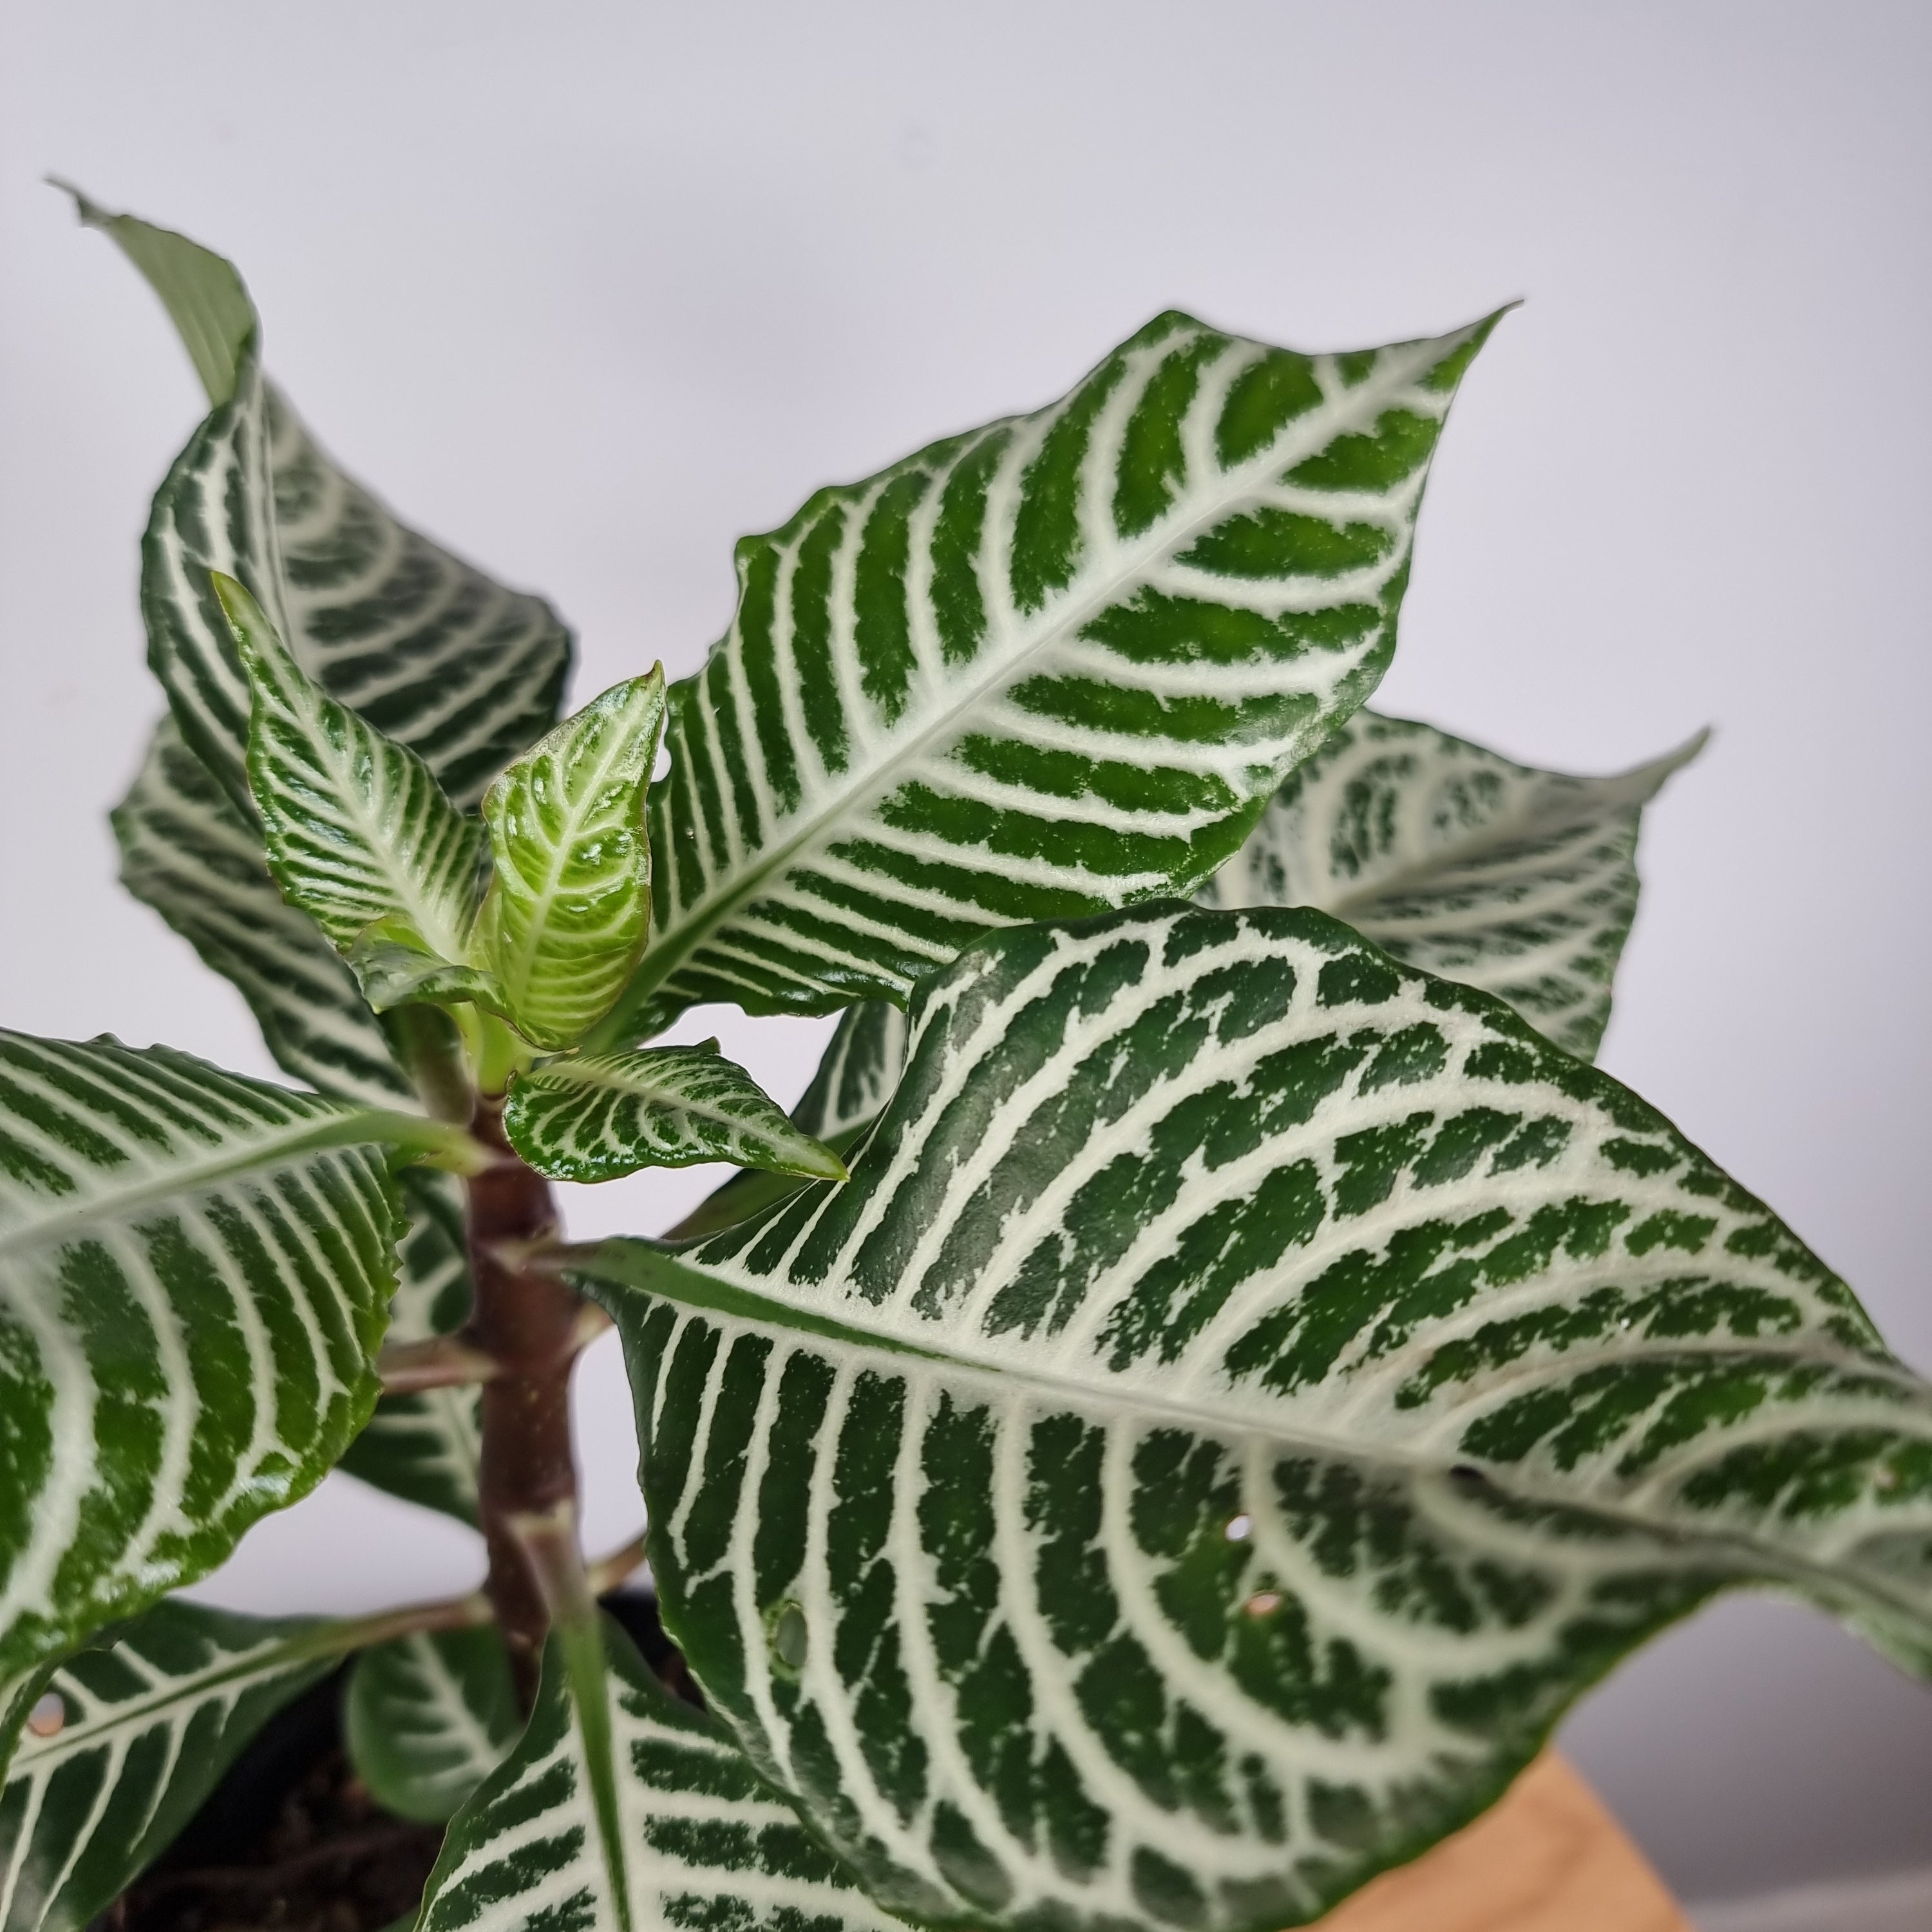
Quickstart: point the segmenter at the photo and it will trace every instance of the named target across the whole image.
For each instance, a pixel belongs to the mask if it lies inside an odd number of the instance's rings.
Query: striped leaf
[[[1639,889],[1634,858],[1642,811],[1669,776],[1697,754],[1704,734],[1657,761],[1611,777],[1583,778],[1529,769],[1428,726],[1361,712],[1288,778],[1240,853],[1200,893],[1202,903],[1230,908],[1303,904],[1331,912],[1404,962],[1496,994],[1558,1043],[1583,1059],[1594,1058],[1610,1016],[1611,980],[1634,916]]]
[[[1932,1667],[1932,1399],[1881,1345],[1850,1293],[1768,1213],[1628,1092],[1546,1042],[1496,998],[1404,967],[1314,910],[1216,912],[1173,905],[998,934],[916,996],[906,1076],[842,1188],[814,1187],[764,1219],[676,1253],[635,1242],[586,1251],[586,1281],[618,1318],[637,1394],[652,1565],[666,1621],[716,1712],[888,1908],[928,1922],[1267,1928],[1301,1922],[1478,1811],[1529,1759],[1567,1703],[1642,1638],[1724,1586],[1765,1583],[1812,1596],[1922,1671]]]
[[[450,1819],[508,1752],[519,1732],[518,1716],[502,1640],[494,1628],[414,1634],[368,1649],[358,1658],[350,1676],[344,1712],[345,1737],[352,1763],[380,1803],[401,1816],[429,1822]]]
[[[701,1046],[662,1048],[610,1056],[559,1058],[518,1077],[510,1090],[503,1123],[510,1144],[528,1164],[551,1178],[580,1182],[605,1181],[648,1166],[686,1166],[719,1161],[796,1176],[843,1180],[845,1168],[832,1150],[799,1130],[741,1066],[720,1055],[715,1040]]]
[[[650,859],[644,802],[664,716],[664,682],[660,668],[609,688],[515,761],[492,786],[482,805],[495,864],[484,924],[488,961],[502,988],[506,1016],[532,1043],[554,1051],[573,1046],[617,998],[644,949],[649,915]]]
[[[232,579],[217,579],[216,590],[234,632],[252,694],[248,774],[263,830],[269,870],[289,901],[310,916],[339,950],[349,951],[375,928],[382,938],[446,961],[461,962],[478,904],[484,851],[483,827],[458,813],[425,763],[328,695],[295,663],[251,596]]]
[[[824,1057],[793,1114],[799,1129],[831,1144],[849,1144],[883,1112],[900,1079],[906,1049],[907,1022],[904,1010],[886,1001],[865,1001],[848,1010],[842,1018]]]
[[[25,1736],[0,1792],[0,1932],[64,1932],[87,1926],[179,1832],[243,1746],[277,1711],[337,1663],[330,1626],[307,1622],[270,1622],[172,1600],[160,1604],[118,1631],[110,1642],[74,1656],[54,1674],[50,1687],[62,1706],[58,1729]]]
[[[459,1386],[382,1396],[365,1427],[348,1446],[338,1466],[387,1492],[476,1526],[481,1448],[478,1390]],[[399,1177],[410,1227],[400,1246],[400,1272],[386,1339],[405,1343],[455,1332],[470,1316],[472,1291],[465,1252],[462,1202],[457,1184],[449,1176],[417,1168]]]
[[[352,974],[307,915],[287,904],[268,872],[258,826],[242,817],[184,743],[170,716],[157,728],[140,773],[112,818],[122,854],[122,880],[244,994],[278,1064],[291,1075],[336,1096],[374,1107],[416,1100]],[[475,1523],[479,1444],[475,1390],[450,1388],[381,1398],[368,1425],[342,1456],[340,1466],[384,1490]],[[400,1177],[410,1228],[400,1244],[400,1275],[387,1333],[398,1341],[453,1331],[467,1316],[470,1298],[460,1200],[451,1177],[413,1168]]]
[[[1270,350],[1170,313],[1138,332],[1058,404],[934,445],[864,483],[820,491],[781,530],[740,543],[737,615],[702,672],[673,692],[668,779],[653,791],[655,938],[623,1000],[590,1042],[598,1052],[644,1037],[688,1004],[726,999],[755,1012],[821,1012],[870,997],[896,1000],[986,929],[1192,890],[1236,850],[1268,796],[1372,690],[1390,657],[1426,469],[1456,385],[1495,319],[1434,340],[1337,357]]]
[[[293,1077],[327,1093],[378,1107],[414,1100],[352,974],[305,914],[286,902],[268,871],[260,828],[244,818],[183,741],[171,716],[157,728],[139,776],[112,818],[122,855],[122,882],[193,946],[204,962],[237,986],[254,1013],[275,1061]]]
[[[473,808],[495,775],[554,723],[571,658],[568,634],[540,600],[506,590],[398,521],[322,452],[260,367],[260,332],[252,308],[230,265],[176,234],[82,204],[82,217],[110,234],[162,297],[201,375],[212,407],[158,492],[142,549],[142,602],[151,656],[185,736],[238,807],[250,806],[244,766],[250,700],[239,662],[206,574],[218,571],[246,584],[300,664],[326,690],[423,759],[459,807]]]
[[[567,1670],[560,1640],[553,1640],[536,1708],[520,1742],[452,1823],[426,1891],[418,1932],[520,1932],[520,1928],[596,1928],[628,1932],[670,1927],[730,1928],[734,1932],[890,1932],[897,1923],[877,1910],[711,1723],[664,1692],[622,1633],[607,1622],[602,1632],[604,1655]]]
[[[254,1521],[312,1488],[367,1418],[377,1390],[371,1364],[395,1280],[395,1195],[376,1140],[412,1126],[232,1075],[165,1048],[132,1051],[106,1039],[80,1046],[0,1033],[0,1684],[214,1568]]]
[[[849,1154],[885,1106],[898,1080],[904,1059],[906,1022],[903,1010],[885,1001],[863,1001],[845,1010],[814,1076],[791,1115],[792,1124],[843,1158]],[[720,1232],[796,1191],[799,1183],[794,1176],[754,1169],[746,1169],[718,1188],[672,1232],[673,1238],[688,1239]]]

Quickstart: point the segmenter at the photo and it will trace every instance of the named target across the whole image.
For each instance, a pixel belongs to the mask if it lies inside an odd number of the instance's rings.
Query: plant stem
[[[500,1154],[496,1165],[466,1180],[467,1242],[475,1301],[465,1339],[497,1364],[499,1373],[482,1385],[479,1508],[490,1565],[485,1588],[507,1648],[513,1680],[526,1713],[533,1704],[550,1620],[542,1581],[532,1568],[523,1527],[534,1520],[568,1522],[574,1534],[576,1482],[568,1405],[569,1372],[579,1346],[580,1298],[562,1280],[530,1264],[532,1252],[555,1235],[558,1221],[548,1184],[512,1153],[502,1131],[501,1096],[479,1095],[470,1126],[473,1137]]]

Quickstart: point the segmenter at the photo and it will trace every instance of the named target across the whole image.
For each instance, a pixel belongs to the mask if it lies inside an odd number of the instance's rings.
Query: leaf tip
[[[50,172],[43,177],[44,184],[70,196],[74,205],[77,220],[82,226],[98,228],[104,226],[113,218],[111,214],[97,203],[77,185],[63,177]]]
[[[815,1180],[844,1184],[850,1179],[850,1170],[838,1154],[822,1143],[813,1141],[806,1142],[807,1151],[802,1154],[794,1172]]]
[[[209,584],[236,643],[245,656],[260,651],[263,640],[275,638],[274,628],[259,603],[239,580],[212,568],[208,573]]]

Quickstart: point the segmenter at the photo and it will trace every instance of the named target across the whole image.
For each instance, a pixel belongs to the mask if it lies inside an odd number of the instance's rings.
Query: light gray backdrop
[[[1650,815],[1644,903],[1604,1060],[1772,1202],[1858,1287],[1903,1353],[1932,1367],[1926,878],[1928,200],[1932,200],[1932,11],[1922,4],[1105,4],[511,5],[468,0],[10,0],[0,15],[0,1016],[46,1034],[161,1040],[267,1071],[238,1000],[116,886],[104,821],[159,704],[141,668],[135,550],[148,494],[200,410],[194,380],[150,295],[38,177],[51,170],[231,254],[265,311],[271,365],[338,454],[430,532],[556,602],[581,634],[580,696],[657,658],[686,673],[727,620],[734,536],[781,521],[818,483],[864,474],[932,436],[1052,397],[1149,314],[1172,304],[1274,341],[1348,347],[1444,328],[1520,294],[1459,400],[1430,490],[1398,662],[1378,701],[1541,763],[1594,771],[1639,760],[1713,722],[1714,746]],[[1758,1600],[1718,1607],[1660,1644],[1583,1706],[1564,1738],[1673,1882],[1694,1898],[1852,1869],[1932,1862],[1932,1701],[1808,1612]],[[208,1594],[254,1606],[373,1604],[450,1586],[478,1567],[465,1535],[340,1480],[260,1532]],[[594,1536],[614,1543],[638,1519],[622,1390],[606,1357],[585,1391]],[[802,1084],[824,1028],[700,1017],[788,1096]],[[572,1201],[579,1229],[659,1227],[709,1177],[662,1177]]]

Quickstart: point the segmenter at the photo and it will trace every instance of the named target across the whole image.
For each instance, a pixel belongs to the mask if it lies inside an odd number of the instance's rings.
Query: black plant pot
[[[92,1932],[379,1932],[413,1916],[443,1836],[442,1827],[403,1820],[381,1809],[354,1776],[344,1749],[340,1712],[346,1665],[285,1706],[249,1744],[168,1850],[97,1922]],[[652,1594],[624,1589],[602,1600],[671,1690],[701,1704],[680,1654],[664,1633]]]

